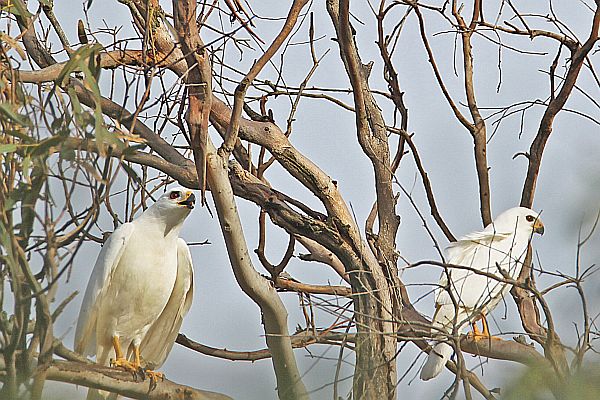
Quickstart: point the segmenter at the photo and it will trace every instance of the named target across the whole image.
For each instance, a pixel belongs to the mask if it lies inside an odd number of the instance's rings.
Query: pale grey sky
[[[455,235],[460,236],[481,228],[471,137],[456,121],[435,82],[412,14],[408,20],[394,60],[410,114],[409,127],[429,175],[440,211]],[[547,234],[535,239],[534,246],[545,270],[574,273],[577,231],[582,214],[594,215],[599,208],[600,138],[597,124],[563,111],[558,117],[543,159],[534,208],[541,211]],[[181,331],[189,337],[207,345],[235,350],[253,350],[265,347],[258,307],[242,294],[233,277],[216,219],[211,218],[204,208],[196,208],[186,223],[182,235],[188,242],[208,239],[212,245],[191,248],[196,271],[196,292],[194,303]],[[353,115],[323,100],[302,100],[290,141],[337,181],[361,228],[374,200],[372,168],[356,141]],[[556,44],[542,38],[531,41],[503,37],[505,43],[532,51],[548,53],[542,56],[527,56],[506,50],[502,51],[502,85],[499,94],[496,90],[499,78],[497,45],[475,36],[475,77],[479,107],[505,106],[517,101],[547,98],[549,89],[546,72],[555,56]],[[171,380],[204,389],[225,393],[237,399],[267,399],[277,397],[270,359],[252,363],[221,360],[197,354],[177,345],[162,369]],[[515,153],[528,150],[543,109],[535,107],[526,113],[523,132],[519,139],[520,115],[505,120],[488,145],[493,211],[495,215],[519,202],[526,166],[525,158],[511,159]],[[323,2],[314,2],[316,37],[325,36],[315,44],[318,56],[331,49],[312,79],[310,85],[343,88],[350,86],[338,56],[339,52]],[[317,346],[296,352],[307,386],[316,400],[331,397],[338,347]],[[401,194],[397,210],[402,219],[397,241],[402,256],[412,262],[424,259],[438,259],[434,248],[407,198]],[[353,21],[363,62],[374,60],[371,87],[385,90],[375,39],[374,18],[366,2],[354,1],[351,10],[365,25]],[[453,76],[454,34],[431,35],[448,29],[436,15],[426,12],[429,36],[449,90],[462,101],[462,80]],[[119,3],[95,1],[89,13],[92,26],[124,26],[119,37],[133,36],[127,8]],[[453,380],[450,372],[429,383],[411,380],[419,371],[415,367],[400,385],[399,393],[409,398],[438,399]],[[74,290],[83,291],[99,248],[97,244],[87,243],[79,254],[71,281],[61,286],[63,297]],[[283,73],[288,84],[298,86],[310,67],[310,57],[306,46],[289,47]],[[578,2],[555,1],[555,11],[582,37],[587,34],[591,14]],[[305,282],[339,284],[339,278],[324,267],[293,260],[287,272]],[[411,158],[407,154],[396,178],[413,196],[422,213],[429,215],[425,198]],[[320,210],[319,201],[275,166],[267,176],[275,187]],[[440,270],[426,266],[402,275],[414,301],[425,291],[419,284],[437,282]],[[75,43],[76,21],[84,16],[80,2],[55,2],[55,10],[68,35]],[[561,321],[570,321],[579,310],[575,291],[564,290],[548,299]],[[65,335],[65,343],[70,346],[82,294],[67,309],[54,328],[57,336]],[[241,199],[238,204],[251,250],[257,247],[257,209]],[[514,365],[495,361],[484,367],[484,380],[488,387],[502,386]],[[502,331],[521,330],[516,318],[514,305],[508,300],[508,319],[504,321],[502,305],[492,314]],[[282,255],[288,236],[270,228],[267,254],[277,260]],[[257,14],[267,17],[284,16],[286,4],[268,1],[252,3]],[[289,330],[304,322],[295,294],[281,294],[290,311]],[[576,91],[566,106],[600,117],[597,107]],[[268,102],[279,125],[284,128],[290,102],[282,98]],[[244,72],[260,53],[248,51],[241,60],[230,45],[227,59]],[[399,356],[399,374],[403,373],[419,352],[410,344]],[[282,22],[256,21],[265,40],[272,38]],[[598,239],[583,252],[582,263],[585,267],[598,261]],[[591,308],[598,311],[598,279],[588,282]],[[585,70],[577,84],[598,96],[598,90]],[[419,311],[431,317],[434,302],[431,296],[416,304]],[[572,344],[574,329],[570,322],[559,326],[559,335]],[[441,246],[448,243],[429,217],[428,222]],[[308,26],[304,24],[292,42],[306,41]],[[392,120],[390,105],[379,99],[389,124]],[[259,77],[274,80],[273,68],[267,67]],[[344,364],[340,377],[351,377],[352,366]],[[344,397],[350,388],[351,378],[340,383]],[[99,222],[103,230],[113,230],[108,218]],[[538,284],[542,287],[549,281],[542,276]],[[350,104],[352,96],[337,96]],[[525,11],[528,2],[515,2]],[[478,361],[467,356],[470,366]],[[226,20],[224,30],[232,30]],[[562,52],[561,66],[567,54]],[[298,245],[296,253],[305,251]],[[84,388],[77,391],[84,397]]]

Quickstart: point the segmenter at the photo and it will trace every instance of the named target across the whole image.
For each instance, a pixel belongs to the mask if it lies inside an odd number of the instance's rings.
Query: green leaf
[[[56,135],[43,140],[35,147],[31,153],[32,156],[47,156],[51,147],[54,147],[59,145],[63,142],[65,138],[61,136]]]
[[[60,156],[63,160],[69,161],[71,162],[75,161],[76,157],[75,151],[73,149],[69,148],[61,147]]]
[[[95,135],[96,141],[98,148],[99,154],[104,157],[107,155],[107,147],[112,146],[122,152],[126,147],[122,140],[121,142],[115,133],[107,130],[103,123],[96,119]]]
[[[19,130],[13,129],[9,129],[4,132],[8,135],[21,139],[24,143],[29,144],[34,143],[34,140],[28,135],[24,133]]]
[[[67,90],[69,96],[71,101],[71,105],[75,122],[75,123],[85,131],[87,126],[93,124],[94,120],[93,116],[88,111],[83,108],[77,96],[74,88],[70,86]],[[92,137],[88,136],[86,133],[86,137]]]
[[[96,55],[104,48],[99,44],[92,44],[90,45],[83,45],[70,55],[70,59],[64,66],[55,81],[55,87],[52,88],[47,97],[46,105],[47,105],[54,96],[56,89],[56,85],[63,87],[67,83],[71,73],[83,71],[87,79],[91,74],[87,65],[89,60],[91,59],[96,63]],[[93,82],[90,87],[89,79],[85,82],[88,89],[90,89],[99,101],[99,90],[97,86],[97,82],[92,78]]]
[[[63,119],[61,118],[55,118],[51,123],[51,124],[50,128],[51,132],[54,132],[59,131],[63,123]]]
[[[67,90],[67,92],[69,96],[71,101],[74,114],[80,114],[83,110],[80,102],[76,93],[75,87],[69,86]]]
[[[22,202],[25,197],[26,193],[31,190],[31,185],[21,180],[17,185],[11,192],[6,201],[5,206],[5,210],[11,210],[15,208],[16,204]],[[18,228],[18,225],[15,225],[14,229]]]
[[[0,153],[11,153],[16,151],[17,149],[17,145],[15,144],[0,144]]]
[[[99,80],[101,69],[96,57],[89,57],[88,60],[87,67],[91,74],[90,74],[93,78],[95,82],[98,82]]]
[[[21,166],[23,176],[25,176],[27,180],[30,180],[30,172],[32,165],[32,160],[30,156],[25,156],[22,161]]]
[[[22,60],[26,60],[26,55],[24,50],[20,46],[18,41],[13,38],[9,35],[3,32],[0,32],[0,42],[2,42],[6,43],[11,47],[18,53]]]
[[[96,55],[102,48],[102,46],[98,44],[93,44],[91,45],[85,45],[80,47],[71,55],[69,60],[62,69],[56,80],[57,84],[64,86],[66,80],[72,72],[81,71],[89,71],[88,65],[87,65],[90,58],[94,60]]]
[[[15,107],[10,103],[0,103],[0,115],[4,116],[9,120],[22,126],[30,127],[31,121],[25,116],[18,113],[13,109]]]
[[[17,16],[21,16],[28,19],[32,17],[33,15],[28,11],[26,7],[24,7],[23,3],[19,1],[15,1],[17,2],[9,2],[9,3],[3,11],[6,11],[12,14]]]

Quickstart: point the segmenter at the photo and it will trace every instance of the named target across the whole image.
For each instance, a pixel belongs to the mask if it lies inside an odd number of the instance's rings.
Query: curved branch
[[[513,25],[508,23],[507,24],[510,28],[510,29],[502,26],[482,21],[481,20],[478,24],[482,26],[506,33],[511,34],[517,35],[528,36],[532,39],[539,37],[546,37],[557,41],[566,45],[570,50],[575,50],[578,45],[576,41],[569,37],[565,35],[558,34],[554,32],[537,29],[533,29],[523,30],[519,29]]]
[[[328,265],[343,279],[348,283],[350,280],[343,264],[336,255],[321,244],[311,239],[298,235],[295,238],[310,252],[307,254],[299,254],[297,257],[304,261],[319,262]]]
[[[428,177],[428,175],[423,166],[415,144],[412,139],[412,135],[409,135],[406,131],[390,128],[394,132],[399,133],[404,139],[409,146],[413,155],[414,160],[421,177],[426,194],[431,214],[434,219],[446,237],[451,242],[455,242],[456,238],[452,233],[444,221],[440,214],[436,204],[431,183]]]
[[[274,282],[276,288],[300,293],[321,294],[349,297],[352,297],[352,288],[345,286],[323,285],[315,285],[298,282],[288,279],[277,277]]]
[[[142,50],[114,50],[100,53],[97,60],[99,68],[112,69],[125,65],[143,65]],[[68,61],[56,63],[39,70],[27,71],[17,71],[17,76],[20,81],[30,83],[37,83],[50,82],[56,80],[60,75]],[[74,68],[73,72],[82,72],[78,69]]]
[[[277,293],[270,283],[254,269],[246,243],[235,201],[232,186],[228,176],[227,165],[227,159],[217,155],[217,151],[209,138],[207,149],[207,175],[208,185],[212,190],[212,195],[225,241],[230,262],[237,281],[241,288],[260,308],[262,312],[267,345],[273,354],[273,364],[277,380],[279,398],[283,400],[308,399],[309,395],[302,381],[291,346],[287,323],[287,311]]]
[[[491,211],[489,172],[487,160],[487,137],[485,120],[481,116],[476,100],[474,84],[474,65],[471,39],[476,25],[476,21],[479,19],[481,10],[481,0],[475,0],[473,8],[473,14],[471,22],[468,27],[460,14],[460,10],[456,10],[456,1],[452,2],[452,12],[458,24],[462,40],[463,69],[464,73],[464,88],[468,106],[473,122],[467,128],[471,134],[474,144],[474,153],[479,190],[480,200],[480,207],[483,224],[485,227],[492,222]]]
[[[59,381],[107,391],[131,398],[143,400],[158,400],[182,398],[193,400],[231,400],[229,396],[213,392],[200,390],[184,385],[180,385],[166,379],[157,383],[156,387],[152,387],[149,379],[141,382],[135,380],[130,373],[108,367],[95,364],[86,364],[70,361],[53,361],[45,371],[47,380]]]
[[[270,349],[265,349],[250,351],[236,351],[211,347],[197,342],[180,333],[177,338],[176,343],[205,355],[235,361],[250,361],[252,362],[272,357]],[[292,347],[297,348],[303,348],[313,344],[328,344],[339,343],[343,341],[345,336],[344,334],[330,333],[325,332],[314,335],[305,331],[294,334],[291,338]]]
[[[239,99],[237,89],[235,103],[240,109],[239,114],[232,113],[223,147],[226,151],[217,150],[208,136],[208,125],[212,99],[212,73],[207,50],[203,46],[196,24],[196,0],[187,1],[173,1],[175,26],[190,70],[185,79],[188,89],[189,106],[186,117],[192,138],[192,146],[201,189],[204,195],[204,177],[211,190],[221,229],[225,242],[229,259],[237,282],[243,292],[259,306],[262,312],[267,345],[273,355],[272,360],[277,382],[278,395],[281,400],[309,399],[309,395],[304,385],[292,350],[287,323],[287,311],[279,296],[269,282],[256,271],[251,260],[231,184],[228,175],[228,158],[237,140],[237,128],[231,126],[238,123],[244,92]],[[255,67],[250,72],[257,74],[270,57],[267,52]],[[298,13],[306,1],[302,4],[295,2],[290,13]],[[278,47],[279,36],[269,49],[274,52]],[[295,23],[294,17],[290,17],[292,28]]]
[[[265,52],[253,65],[250,70],[242,80],[235,90],[233,110],[228,124],[226,124],[227,128],[226,136],[222,146],[222,151],[229,153],[232,151],[236,142],[238,135],[239,126],[245,95],[248,88],[266,64],[272,58],[283,43],[290,34],[295,26],[299,15],[304,6],[308,3],[308,0],[295,0],[291,6],[285,22],[281,30]]]
[[[258,248],[254,250],[263,266],[271,275],[272,279],[276,279],[286,267],[293,256],[293,252],[295,247],[295,238],[293,234],[289,234],[289,239],[286,251],[281,261],[278,265],[273,265],[267,258],[265,254],[266,236],[266,226],[265,213],[262,209],[259,215],[259,241]]]
[[[528,169],[523,188],[521,200],[521,206],[526,207],[531,207],[533,203],[537,181],[544,149],[552,131],[554,119],[561,110],[569,97],[575,85],[581,69],[588,55],[599,38],[600,18],[600,3],[596,1],[597,5],[593,20],[590,34],[586,42],[580,47],[576,48],[571,48],[571,62],[559,93],[555,97],[551,99],[545,111],[540,123],[536,136],[531,145],[528,160]]]

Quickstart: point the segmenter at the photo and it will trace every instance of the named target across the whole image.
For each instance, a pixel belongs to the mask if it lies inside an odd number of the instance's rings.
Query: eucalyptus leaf
[[[13,109],[15,107],[9,103],[0,103],[0,114],[8,119],[13,122],[18,124],[22,126],[27,126],[27,127],[31,126],[31,122],[28,117],[20,114]]]
[[[35,147],[31,153],[32,156],[47,156],[51,147],[58,146],[66,139],[62,136],[55,135],[42,141]]]
[[[0,153],[11,153],[16,151],[18,145],[10,143],[8,144],[0,144]]]

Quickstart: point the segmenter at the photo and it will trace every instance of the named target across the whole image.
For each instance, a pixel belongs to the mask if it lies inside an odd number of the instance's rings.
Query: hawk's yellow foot
[[[134,362],[132,362],[124,358],[118,358],[116,359],[111,359],[110,362],[110,366],[113,367],[122,369],[133,374],[137,374],[138,373],[140,369],[140,365],[138,365]]]
[[[480,317],[474,320],[471,324],[472,328],[472,332],[467,335],[468,338],[472,338],[474,341],[487,340],[493,339],[494,340],[501,340],[501,339],[490,334],[488,324],[485,315],[481,315]],[[481,320],[483,329],[483,331],[479,331],[477,324],[477,320]]]
[[[470,339],[471,337],[475,339],[476,338],[483,336],[483,334],[479,329],[475,321],[470,324],[472,329],[467,335]]]
[[[145,369],[143,371],[146,377],[150,379],[150,390],[153,390],[156,386],[158,381],[164,381],[165,377],[163,373]]]
[[[140,355],[139,351],[139,347],[134,345],[134,361],[130,361],[125,358],[120,345],[119,336],[113,336],[112,340],[116,358],[110,360],[110,365],[116,368],[120,368],[128,372],[132,373],[136,379],[141,372],[143,378],[143,371],[141,367]]]

